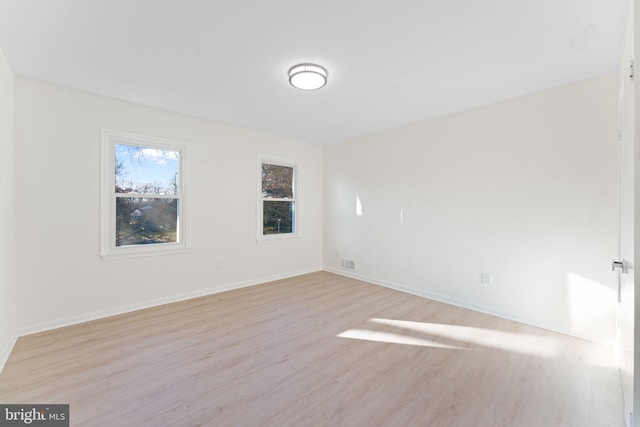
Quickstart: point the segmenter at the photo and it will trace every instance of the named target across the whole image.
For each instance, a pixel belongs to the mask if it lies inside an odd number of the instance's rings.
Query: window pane
[[[116,144],[115,149],[115,193],[131,193],[177,195],[179,170],[179,151],[165,150],[156,148]]]
[[[178,199],[139,198],[116,197],[116,246],[164,243],[177,242]]]
[[[262,164],[262,197],[279,198],[293,198],[293,167],[289,167],[269,164]]]
[[[271,201],[265,200],[263,203],[263,235],[283,233],[293,233],[294,213],[294,201]]]

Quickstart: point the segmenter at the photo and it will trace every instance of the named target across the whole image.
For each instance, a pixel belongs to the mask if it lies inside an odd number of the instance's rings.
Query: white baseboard
[[[18,334],[14,333],[12,337],[8,340],[0,350],[0,374],[2,372],[16,343],[18,338]]]
[[[263,277],[240,282],[225,284],[214,287],[156,299],[148,301],[116,307],[111,309],[78,315],[41,323],[18,329],[17,337],[24,336],[59,328],[68,326],[144,309],[187,300],[232,290],[263,284],[270,282],[315,272],[322,271],[321,267],[307,269],[289,272],[281,274]]]
[[[324,267],[324,271],[352,278],[388,288],[444,303],[463,308],[528,325],[592,342],[608,347],[613,348],[614,344],[610,342],[599,342],[591,337],[578,335],[569,331],[554,329],[547,325],[541,324],[533,320],[512,315],[511,313],[505,313],[492,310],[469,301],[462,300],[436,293],[403,285],[393,282],[370,277],[341,269],[328,267]]]
[[[468,301],[461,300],[436,293],[399,284],[391,281],[383,280],[329,267],[308,269],[289,272],[281,274],[232,283],[138,303],[121,306],[106,310],[69,317],[41,323],[18,329],[17,333],[0,350],[0,374],[4,367],[19,337],[77,324],[144,309],[242,288],[264,284],[270,282],[320,271],[325,271],[343,276],[352,278],[399,291],[487,314],[518,322],[587,340],[594,341],[590,337],[579,336],[566,331],[559,331],[532,321],[505,313],[496,312]],[[599,343],[610,347],[612,343]]]

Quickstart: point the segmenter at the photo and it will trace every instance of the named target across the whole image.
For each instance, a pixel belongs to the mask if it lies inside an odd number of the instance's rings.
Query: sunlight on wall
[[[363,216],[363,212],[361,200],[360,201],[359,195],[356,195],[356,216],[361,217]]]
[[[584,334],[595,329],[600,329],[604,331],[611,328],[615,328],[616,306],[616,291],[598,282],[597,282],[570,271],[567,275],[567,303],[568,314],[571,325],[575,332]],[[613,330],[610,330],[608,335],[613,336]]]
[[[471,350],[475,347],[495,349],[536,356],[550,358],[555,357],[560,350],[558,341],[548,336],[516,333],[485,328],[455,325],[375,318],[370,318],[370,329],[350,329],[337,335],[337,337],[400,344],[466,350]],[[400,329],[389,333],[390,328]]]

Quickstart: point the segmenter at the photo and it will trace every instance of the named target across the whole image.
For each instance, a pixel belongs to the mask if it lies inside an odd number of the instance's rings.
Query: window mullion
[[[262,200],[265,201],[279,201],[290,202],[294,202],[297,200],[294,198],[277,198],[267,197],[263,197]]]
[[[113,193],[116,198],[134,198],[153,199],[151,198],[160,199],[181,199],[181,194],[176,195],[156,194],[131,193],[117,193]]]

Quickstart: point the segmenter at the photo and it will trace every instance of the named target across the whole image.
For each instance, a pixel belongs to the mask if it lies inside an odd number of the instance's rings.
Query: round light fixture
[[[295,87],[302,90],[315,90],[321,88],[326,85],[328,74],[326,69],[316,64],[305,63],[296,65],[289,69],[288,75],[290,84]]]

